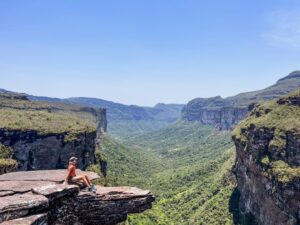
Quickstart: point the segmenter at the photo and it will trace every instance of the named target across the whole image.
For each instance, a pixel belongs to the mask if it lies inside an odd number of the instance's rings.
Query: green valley
[[[230,211],[229,203],[231,195],[235,187],[235,181],[231,174],[231,169],[234,163],[235,156],[232,142],[230,132],[216,132],[214,128],[209,126],[204,126],[197,122],[187,122],[181,121],[174,124],[156,131],[151,132],[129,138],[119,143],[111,137],[106,135],[101,144],[99,150],[108,163],[108,173],[107,177],[109,185],[134,185],[143,188],[150,189],[156,195],[157,199],[153,209],[139,215],[131,215],[126,223],[130,224],[207,224],[207,220],[212,224],[233,224],[233,215]]]

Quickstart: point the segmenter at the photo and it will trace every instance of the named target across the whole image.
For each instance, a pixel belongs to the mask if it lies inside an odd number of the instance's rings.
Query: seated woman
[[[68,170],[68,174],[66,178],[64,183],[66,184],[75,183],[79,181],[84,183],[83,184],[87,187],[88,187],[88,191],[96,193],[96,188],[92,184],[89,179],[88,176],[84,175],[81,175],[77,176],[76,173],[76,164],[78,159],[75,157],[71,157],[69,160]]]

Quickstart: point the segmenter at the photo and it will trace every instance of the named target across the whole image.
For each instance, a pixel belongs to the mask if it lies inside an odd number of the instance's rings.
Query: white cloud
[[[300,48],[300,10],[296,10],[288,11],[278,11],[270,13],[266,16],[267,29],[266,32],[262,33],[262,37],[270,44],[275,46],[284,47],[295,47]]]

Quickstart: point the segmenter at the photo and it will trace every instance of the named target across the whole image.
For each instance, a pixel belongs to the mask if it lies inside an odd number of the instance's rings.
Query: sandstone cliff
[[[27,131],[13,130],[0,129],[1,143],[12,148],[13,150],[13,157],[18,163],[18,169],[23,170],[52,169],[64,168],[68,165],[68,161],[71,156],[75,156],[79,158],[78,164],[78,168],[84,169],[89,165],[95,162],[95,141],[96,135],[95,131],[77,133],[77,137],[69,141],[66,138],[67,134],[61,133],[40,135],[36,130]]]
[[[16,161],[18,170],[54,169],[65,168],[68,164],[68,160],[71,156],[75,156],[79,158],[78,167],[84,169],[89,165],[95,163],[95,144],[106,130],[107,125],[105,109],[96,109],[72,104],[60,103],[30,102],[25,95],[14,93],[6,93],[0,95],[0,145],[11,149],[11,157],[3,157],[0,150],[0,158],[5,159],[0,162],[0,173],[8,172],[15,168],[14,162],[7,166],[7,161],[12,159]]]
[[[296,92],[279,100],[258,105],[252,110],[250,114],[235,130],[233,134],[233,139],[236,146],[237,156],[235,170],[240,195],[239,206],[242,220],[246,225],[248,219],[252,217],[258,224],[267,225],[293,225],[300,224],[300,89]]]
[[[191,121],[199,121],[203,124],[208,125],[212,125],[221,130],[228,130],[232,128],[242,119],[247,115],[248,111],[248,107],[235,107],[230,105],[226,106],[226,104],[222,98],[218,96],[218,97],[204,99],[198,98],[191,101],[183,108],[182,114],[182,118]]]
[[[222,98],[219,96],[211,98],[197,98],[192,100],[183,108],[182,113],[182,119],[190,121],[198,121],[204,124],[214,126],[218,129],[222,130],[226,130],[234,128],[240,121],[246,117],[249,107],[251,110],[254,103],[258,103],[263,101],[275,99],[290,92],[295,90],[300,87],[300,71],[294,71],[287,76],[281,79],[274,85],[262,90],[252,92],[242,93],[235,96],[226,98]]]
[[[53,224],[58,225],[97,225],[116,224],[126,220],[128,213],[140,213],[147,209],[151,208],[151,203],[155,200],[151,192],[129,187],[102,187],[98,186],[96,194],[82,190],[76,185],[63,185],[62,183],[66,174],[66,170],[44,170],[42,171],[33,171],[9,173],[0,176],[0,223],[4,225],[49,225]],[[83,172],[78,169],[77,174],[85,173],[93,180],[99,177],[97,174],[90,172]]]

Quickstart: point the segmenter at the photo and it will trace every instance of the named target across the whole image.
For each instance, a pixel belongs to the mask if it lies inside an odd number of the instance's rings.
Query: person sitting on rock
[[[78,159],[75,157],[71,157],[69,160],[68,170],[68,174],[66,178],[64,183],[66,184],[75,183],[79,181],[79,182],[83,182],[83,183],[87,188],[88,186],[88,191],[96,193],[96,188],[92,184],[90,180],[87,175],[82,174],[84,175],[76,175],[76,164]]]

